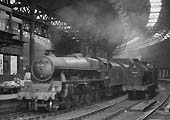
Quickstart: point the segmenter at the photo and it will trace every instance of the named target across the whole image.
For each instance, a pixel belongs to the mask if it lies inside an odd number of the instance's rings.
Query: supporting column
[[[12,10],[9,15],[9,31],[12,32],[13,32],[12,27]]]
[[[34,37],[34,29],[35,25],[34,16],[35,5],[34,2],[32,2],[30,10],[31,19],[30,24],[30,65],[31,67],[34,57],[34,48],[35,44]]]

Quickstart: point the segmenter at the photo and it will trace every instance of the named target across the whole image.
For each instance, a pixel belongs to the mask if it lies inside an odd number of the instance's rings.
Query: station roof
[[[108,36],[105,38],[115,42],[120,41],[121,38],[118,36],[124,36],[123,40],[129,37],[125,44],[120,44],[122,45],[117,48],[121,50],[127,48],[136,50],[135,47],[143,48],[149,45],[153,45],[158,42],[166,40],[170,35],[170,25],[169,21],[170,17],[170,0],[24,0],[33,4],[46,10],[51,15],[55,17],[64,22],[68,23],[69,25],[77,27],[79,29],[83,29],[83,31],[90,31],[90,33],[95,34],[99,39],[103,36]],[[121,2],[122,9],[118,4]],[[151,34],[148,39],[148,34]],[[162,6],[160,8],[156,6]],[[146,27],[147,25],[152,27]],[[127,52],[131,53],[131,50]],[[122,22],[121,25],[118,23]],[[16,0],[21,1],[23,0]],[[128,47],[126,46],[131,45]],[[146,24],[149,23],[151,24]]]
[[[115,4],[117,2],[121,1],[121,2],[123,6],[127,11],[131,21],[134,26],[136,26],[141,29],[142,28],[144,28],[148,21],[149,17],[150,10],[149,10],[151,6],[151,2],[157,1],[161,1],[161,8],[162,6],[158,20],[158,24],[156,24],[157,28],[161,28],[165,26],[169,25],[170,13],[169,15],[170,8],[167,6],[170,6],[170,1],[168,0],[32,0],[33,2],[35,4],[45,9],[51,14],[56,17],[60,19],[64,19],[60,16],[61,9],[62,10],[65,8],[71,7],[73,8],[77,6],[78,5],[86,3],[95,5],[94,4],[98,5],[96,3],[102,4],[104,6],[108,8],[108,10],[104,13],[109,12],[115,16],[115,13],[113,12],[119,12],[112,8],[115,8]],[[30,1],[32,1],[31,0],[27,0]],[[79,7],[83,7],[83,5],[82,6]],[[66,13],[65,13],[66,15],[68,14]],[[115,3],[113,4],[110,3]],[[68,13],[69,15],[69,12]]]
[[[88,31],[92,29],[93,29],[98,33],[93,34],[97,34],[101,32],[108,31],[112,30],[114,33],[118,33],[120,36],[119,32],[123,29],[127,31],[132,31],[130,30],[135,29],[135,31],[140,31],[145,32],[146,30],[146,26],[151,26],[152,33],[154,33],[159,30],[164,28],[165,27],[169,29],[170,25],[169,22],[170,16],[169,12],[170,10],[169,5],[170,7],[170,1],[168,0],[24,0],[26,1],[44,9],[48,11],[49,14],[73,26],[78,27],[80,27],[77,29],[87,29],[84,31]],[[124,26],[121,26],[121,27],[117,29],[117,25],[114,25],[110,27],[103,31],[99,29],[105,27],[111,26],[106,23],[112,22],[111,21],[107,19],[110,19],[109,15],[113,16],[112,21],[118,20],[115,22],[119,25],[120,20]],[[160,9],[160,11],[156,13],[151,14],[151,11],[156,10],[157,10]],[[129,28],[129,30],[127,25],[125,25],[127,21],[131,24]],[[120,8],[119,4],[115,4],[117,3],[121,3],[122,8]],[[156,8],[159,4],[162,8]],[[123,18],[117,18],[121,16],[125,17]],[[100,26],[100,28],[94,28],[97,26]],[[89,28],[85,27],[89,26],[93,26]],[[158,17],[156,18],[152,18],[156,16]],[[156,24],[152,23],[156,21]],[[95,26],[91,25],[95,23]],[[130,33],[126,32],[128,33],[126,34],[132,34]],[[114,30],[111,28],[115,28]],[[94,32],[89,31],[92,33]],[[117,36],[116,38],[113,39],[117,39]],[[153,7],[152,9],[150,8]],[[150,20],[148,19],[151,18]]]
[[[170,26],[169,20],[170,18],[170,1],[168,0],[33,0],[35,4],[47,10],[52,14],[62,20],[68,22],[74,26],[82,28],[86,28],[86,30],[91,32],[92,34],[95,30],[94,34],[102,32],[101,35],[105,35],[112,34],[114,35],[109,35],[108,39],[121,39],[116,36],[120,36],[123,34],[118,32],[122,31],[121,32],[125,30],[127,31],[131,31],[133,30],[135,34],[138,34],[133,38],[128,38],[132,40],[128,42],[125,44],[128,45],[138,40],[139,36],[143,39],[147,39],[143,37],[144,33],[146,37],[149,29],[150,33],[151,35],[152,33],[154,39],[148,39],[147,43],[148,45],[152,45],[157,42],[154,41],[164,40],[155,38],[154,37],[154,36],[158,36],[162,34],[167,35],[165,38],[167,39],[167,36],[169,36],[170,32],[168,33]],[[87,13],[92,17],[89,19],[83,18],[81,15],[81,12],[84,10],[91,13]],[[110,17],[106,17],[106,13],[108,16],[108,14],[113,16],[113,21],[117,20],[115,25],[111,26],[113,25],[107,24],[111,21],[109,21]],[[94,29],[94,27],[91,27],[93,22],[97,22],[96,26],[101,26]],[[123,21],[124,26],[118,27],[119,21]],[[116,3],[120,2],[122,2],[121,3],[123,7],[121,9]],[[127,25],[125,25],[127,21],[128,18],[130,25],[129,30]],[[125,37],[129,37],[132,33],[127,32]],[[118,16],[124,16],[124,19],[118,18]],[[142,43],[145,48],[146,46],[146,40],[145,43]],[[93,21],[94,16],[91,14],[95,14],[95,21]],[[95,6],[99,6],[100,11],[98,12],[98,8]],[[82,17],[84,20],[78,18],[78,17]],[[105,30],[100,30],[100,27]],[[75,16],[75,10],[77,10]],[[156,18],[152,18],[156,16],[158,17]],[[146,27],[147,25],[152,27]],[[161,8],[158,7],[160,4]],[[123,9],[127,11],[123,11],[123,10]],[[112,42],[116,42],[118,41],[114,41]],[[79,16],[76,15],[80,14]],[[89,17],[88,14],[87,17]],[[90,7],[95,7],[93,8]],[[154,11],[159,11],[157,12]],[[151,18],[150,20],[148,19]],[[84,25],[81,24],[86,24]],[[85,27],[90,27],[88,28]],[[94,30],[92,31],[89,30]],[[109,32],[112,31],[111,33]]]

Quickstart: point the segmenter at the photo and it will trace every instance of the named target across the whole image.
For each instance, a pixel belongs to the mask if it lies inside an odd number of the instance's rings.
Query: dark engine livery
[[[48,82],[50,80],[56,79],[55,76],[55,75],[60,74],[62,70],[66,71],[71,73],[72,72],[68,70],[77,71],[96,71],[96,72],[100,70],[99,63],[99,61],[95,59],[90,58],[86,58],[82,57],[79,53],[79,55],[75,55],[64,57],[56,57],[55,55],[45,56],[41,58],[35,62],[33,63],[32,68],[32,73],[35,79],[40,82]],[[67,77],[71,77],[71,74],[70,76]]]
[[[75,54],[69,55],[65,57],[57,57],[53,54],[49,54],[43,56],[38,59],[32,64],[31,71],[32,75],[34,79],[30,82],[25,82],[24,89],[18,93],[18,100],[27,100],[29,104],[29,109],[37,110],[38,106],[45,106],[50,112],[54,108],[62,106],[69,107],[74,106],[77,104],[89,103],[97,100],[106,95],[110,96],[114,95],[117,96],[121,94],[122,88],[123,78],[122,80],[123,73],[121,72],[120,65],[116,63],[112,62],[108,62],[105,58],[101,58],[93,59],[95,58],[84,57],[80,54]]]
[[[150,94],[155,91],[157,84],[157,79],[156,72],[153,66],[147,63],[134,61],[134,62],[128,59],[126,60],[127,62],[121,60],[113,61],[115,60],[109,61],[103,58],[98,58],[96,59],[88,57],[84,57],[80,54],[75,54],[69,55],[65,57],[57,57],[53,54],[49,54],[43,56],[38,59],[32,64],[31,71],[33,78],[32,82],[25,82],[24,87],[22,91],[18,93],[18,100],[24,100],[28,101],[28,105],[29,109],[37,110],[39,106],[40,107],[44,107],[51,112],[53,108],[64,107],[69,107],[81,104],[87,103],[87,104],[105,97],[105,96],[109,96],[113,97],[118,96],[122,94],[122,90],[128,92],[129,96],[131,95],[135,95],[139,92],[146,94]]]
[[[158,76],[157,69],[151,64],[147,62],[143,62],[136,59],[135,59],[133,63],[134,64],[129,65],[128,69],[127,67],[127,72],[126,79],[123,84],[123,91],[127,91],[130,97],[143,96],[147,95],[149,96],[153,96],[157,87],[157,80]]]

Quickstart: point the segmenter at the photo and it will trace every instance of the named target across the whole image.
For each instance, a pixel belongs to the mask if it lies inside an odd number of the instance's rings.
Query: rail
[[[85,104],[78,106],[72,107],[68,109],[63,109],[54,111],[50,113],[46,111],[42,111],[44,110],[38,112],[28,111],[19,112],[15,112],[10,114],[0,115],[0,120],[24,120],[22,119],[27,120],[38,120],[36,119],[40,120],[38,119],[42,120],[45,119],[45,120],[49,119],[49,120],[53,117],[55,117],[61,114],[63,114],[71,112],[77,110],[79,110],[85,107],[89,107],[96,104],[100,104],[109,100],[107,99],[103,100],[102,100],[94,102],[89,104]],[[119,98],[116,99],[125,99],[127,98],[126,94],[125,96],[122,96]]]
[[[165,99],[154,108],[148,112],[147,112],[143,115],[136,120],[145,120],[150,116],[164,104],[170,97],[170,92],[168,93],[168,94]],[[166,86],[166,87],[168,90],[169,91],[170,91],[170,89],[170,88]]]

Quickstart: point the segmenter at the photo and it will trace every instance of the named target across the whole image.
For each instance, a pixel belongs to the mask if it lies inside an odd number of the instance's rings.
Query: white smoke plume
[[[119,17],[117,13],[118,13],[111,5],[107,0],[82,0],[80,1],[75,3],[67,6],[57,11],[56,12],[56,13],[63,21],[80,30],[81,31],[89,33],[94,36],[101,39],[103,38],[108,40],[109,42],[113,43],[120,42],[120,40],[124,41],[128,41],[127,40],[123,40],[123,31],[124,29]],[[142,30],[147,22],[148,17],[149,13],[146,11],[148,10],[147,5],[148,5],[147,0],[121,0],[122,6],[125,10],[126,9],[130,19],[130,24],[129,22],[132,32],[130,33],[134,34],[135,33],[134,37],[141,36],[139,37],[145,38],[145,32],[146,31]],[[141,41],[136,41],[136,45],[138,46]],[[143,39],[138,39],[141,40]]]
[[[65,7],[61,9],[60,10],[57,14],[67,23],[70,24],[79,29],[82,31],[87,32],[97,37],[101,38],[105,38],[109,40],[111,42],[117,42],[121,38],[123,33],[122,32],[123,30],[122,25],[116,13],[108,2],[101,0],[97,0],[99,1],[83,1],[79,2],[74,5]]]

